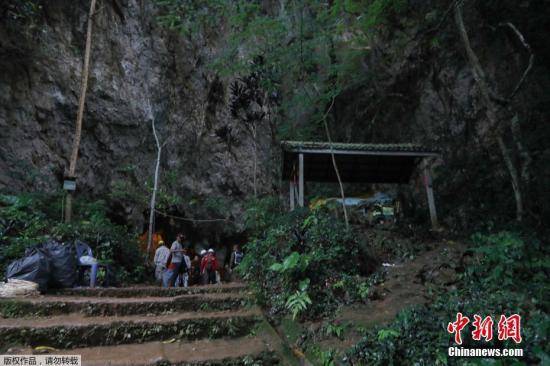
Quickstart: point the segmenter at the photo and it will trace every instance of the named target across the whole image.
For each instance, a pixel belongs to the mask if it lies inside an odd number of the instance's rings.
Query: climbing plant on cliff
[[[263,58],[259,57],[253,61],[257,66],[257,70],[246,76],[239,78],[232,83],[230,87],[231,92],[230,109],[232,117],[241,122],[252,137],[253,143],[253,182],[254,196],[257,197],[258,193],[257,185],[258,165],[258,130],[267,120],[271,125],[272,113],[272,109],[277,106],[277,98],[271,96],[260,86],[260,82],[264,76],[262,72]]]
[[[25,23],[32,22],[33,18],[37,16],[41,12],[42,8],[42,0],[6,0],[3,4],[1,12],[1,15],[4,20],[8,22],[11,21],[17,23]]]
[[[161,7],[161,14],[158,18],[160,24],[179,32],[192,40],[197,33],[213,37],[217,34],[224,34],[224,46],[211,63],[211,67],[220,74],[244,77],[258,74],[258,58],[262,59],[260,85],[268,95],[277,95],[281,101],[280,105],[274,106],[272,113],[279,137],[300,139],[325,138],[322,117],[332,99],[342,91],[367,80],[370,76],[364,72],[361,61],[370,51],[371,38],[381,24],[388,22],[393,15],[404,11],[407,7],[407,2],[403,0],[326,1],[310,0],[300,2],[282,1],[276,6],[259,1],[206,2],[200,1],[156,0]],[[208,32],[213,28],[222,32]]]

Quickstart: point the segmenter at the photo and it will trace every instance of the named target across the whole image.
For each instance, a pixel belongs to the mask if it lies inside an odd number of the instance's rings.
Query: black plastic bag
[[[6,271],[6,276],[9,280],[11,278],[25,280],[34,282],[38,284],[41,291],[43,291],[47,289],[50,279],[50,273],[51,269],[50,264],[50,259],[46,251],[40,248],[33,248],[26,250],[24,258],[15,261],[9,264]]]
[[[50,282],[50,286],[56,288],[71,288],[76,284],[77,278],[77,261],[74,246],[70,245],[66,245],[53,241],[44,243],[42,247],[50,258],[50,267],[51,271]]]

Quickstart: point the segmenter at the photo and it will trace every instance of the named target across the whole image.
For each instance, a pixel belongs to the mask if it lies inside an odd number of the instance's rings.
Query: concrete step
[[[80,348],[68,350],[52,351],[56,354],[81,355],[83,366],[130,366],[175,365],[274,365],[279,364],[274,354],[260,338],[243,337],[234,339],[202,340],[189,342],[185,341],[177,341],[172,343],[162,342],[150,342],[138,344],[84,348]],[[32,348],[15,352],[22,354],[32,353]]]
[[[71,313],[79,313],[88,316],[103,316],[149,314],[161,314],[170,312],[193,311],[209,311],[236,310],[246,305],[248,298],[245,293],[217,293],[187,294],[170,297],[101,297],[48,295],[44,296],[6,299],[0,299],[0,316],[7,318],[30,316],[50,316]]]
[[[81,314],[70,314],[63,316],[57,316],[37,318],[24,318],[0,319],[0,353],[9,347],[14,345],[47,346],[58,348],[92,347],[97,346],[137,343],[174,338],[180,339],[195,340],[207,338],[236,337],[247,335],[261,319],[261,313],[258,308],[248,310],[211,312],[193,312],[151,316],[136,315],[130,316],[117,316],[87,317]]]
[[[246,290],[246,285],[242,283],[230,283],[226,284],[220,285],[194,286],[184,288],[164,288],[157,286],[144,286],[97,288],[87,288],[87,287],[67,289],[55,290],[50,291],[50,295],[75,296],[104,297],[170,297],[187,294],[222,293],[229,293],[242,292]]]

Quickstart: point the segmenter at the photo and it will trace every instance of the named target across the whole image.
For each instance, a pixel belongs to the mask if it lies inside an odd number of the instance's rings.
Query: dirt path
[[[356,304],[344,307],[339,314],[335,317],[335,321],[346,326],[344,336],[340,339],[333,337],[325,337],[316,343],[323,349],[345,350],[359,341],[362,337],[360,330],[391,322],[399,312],[413,305],[427,303],[431,297],[429,289],[431,286],[440,287],[452,286],[457,279],[457,275],[454,268],[456,263],[460,262],[464,252],[464,246],[451,240],[433,244],[432,249],[417,255],[414,259],[396,263],[391,263],[382,269],[386,272],[384,281],[372,289],[375,298],[363,304]],[[312,323],[308,325],[309,329],[319,330],[322,325],[321,323]]]

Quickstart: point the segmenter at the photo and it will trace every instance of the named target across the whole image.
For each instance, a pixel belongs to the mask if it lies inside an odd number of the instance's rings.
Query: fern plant
[[[339,339],[343,339],[344,333],[346,326],[345,324],[341,324],[337,322],[333,322],[335,323],[328,323],[325,329],[325,332],[327,336],[333,336]]]
[[[312,303],[311,299],[307,293],[307,289],[309,285],[309,278],[300,282],[299,289],[293,294],[289,296],[286,302],[286,308],[291,312],[293,316],[294,321],[299,314],[307,309]]]

